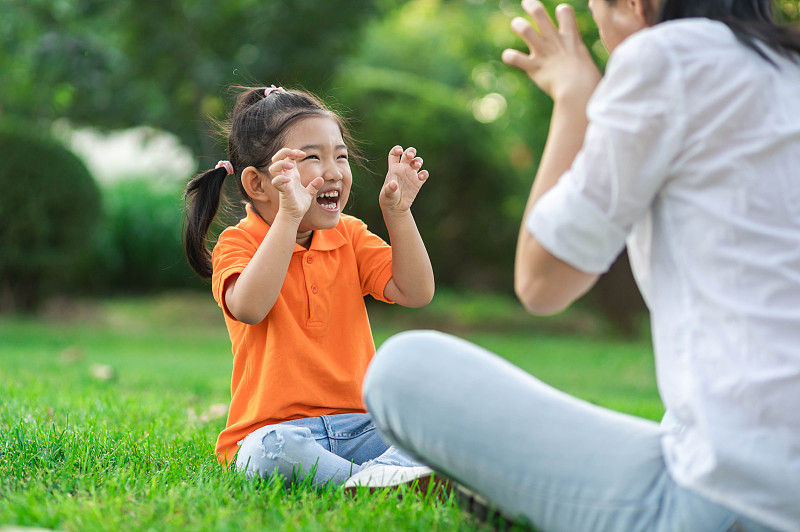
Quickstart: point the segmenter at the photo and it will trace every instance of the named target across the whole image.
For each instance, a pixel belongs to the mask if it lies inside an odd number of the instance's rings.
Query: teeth
[[[331,191],[325,193],[319,194],[319,197],[338,198],[340,192],[336,191]]]

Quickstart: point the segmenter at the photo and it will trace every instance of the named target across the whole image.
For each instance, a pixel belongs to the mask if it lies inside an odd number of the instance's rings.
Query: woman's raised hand
[[[569,5],[561,4],[556,9],[557,29],[540,1],[536,0],[522,0],[522,7],[531,17],[533,24],[524,18],[517,17],[511,21],[511,29],[521,37],[530,50],[528,54],[512,49],[503,50],[502,59],[507,65],[521,69],[546,93],[557,102],[574,96],[580,100],[587,100],[601,79],[601,75],[588,50],[581,39],[573,9]]]
[[[379,202],[384,213],[388,211],[398,213],[405,212],[409,210],[417,194],[429,175],[428,170],[421,170],[423,162],[422,158],[416,156],[416,149],[411,147],[405,150],[399,145],[391,149],[388,156],[388,170],[385,181],[380,193]]]
[[[305,157],[305,152],[296,149],[282,148],[272,157],[272,163],[269,167],[269,172],[272,179],[272,185],[280,192],[280,201],[279,210],[299,221],[307,212],[324,182],[324,178],[320,176],[313,179],[307,186],[303,186],[297,166],[297,159]]]

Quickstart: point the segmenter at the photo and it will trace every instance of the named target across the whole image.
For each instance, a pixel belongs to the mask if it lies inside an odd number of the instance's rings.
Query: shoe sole
[[[372,494],[378,491],[397,488],[401,486],[412,486],[415,493],[428,494],[438,494],[444,498],[449,496],[451,489],[451,482],[447,479],[433,472],[428,474],[417,477],[410,481],[400,482],[379,486],[351,486],[343,488],[345,493],[352,495],[356,494],[361,490],[365,490],[367,493]],[[398,497],[402,500],[402,493],[398,493]]]

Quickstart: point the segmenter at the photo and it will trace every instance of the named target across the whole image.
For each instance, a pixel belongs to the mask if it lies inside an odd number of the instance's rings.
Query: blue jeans
[[[353,474],[370,464],[381,464],[406,466],[421,465],[395,447],[391,447],[377,432],[368,414],[353,413],[304,418],[273,425],[268,425],[256,430],[245,437],[236,456],[235,467],[239,470],[245,470],[248,478],[255,475],[267,477],[277,472],[282,475],[288,484],[305,480],[314,471],[312,485],[319,486],[329,482],[340,485]]]
[[[458,338],[435,332],[406,332],[388,339],[380,348],[368,370],[364,385],[365,401],[377,427],[388,440],[425,461],[430,466],[488,498],[509,516],[525,519],[541,532],[727,532],[765,532],[769,529],[677,485],[666,471],[660,442],[661,430],[657,423],[598,407],[556,390],[490,352]]]

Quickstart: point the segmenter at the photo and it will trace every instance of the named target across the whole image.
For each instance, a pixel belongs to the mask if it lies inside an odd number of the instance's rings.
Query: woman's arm
[[[412,203],[428,176],[428,172],[420,169],[422,165],[422,159],[416,156],[416,151],[413,147],[404,151],[401,146],[396,146],[389,152],[389,170],[379,200],[389,235],[392,252],[392,276],[384,290],[384,297],[406,307],[421,307],[430,303],[434,294],[434,278],[431,263],[410,209]]]
[[[530,49],[529,55],[512,49],[503,52],[503,61],[526,72],[532,80],[555,101],[548,137],[526,207],[519,234],[515,263],[515,292],[529,313],[546,314],[559,311],[584,294],[594,285],[599,276],[581,271],[560,260],[545,249],[527,229],[524,222],[540,197],[556,184],[561,176],[568,170],[581,148],[587,127],[586,106],[601,76],[580,36],[572,9],[565,5],[559,6],[556,13],[560,28],[555,28],[541,3],[530,0],[522,4],[537,25],[539,32],[526,20],[519,18],[512,20],[512,29],[521,36]]]

